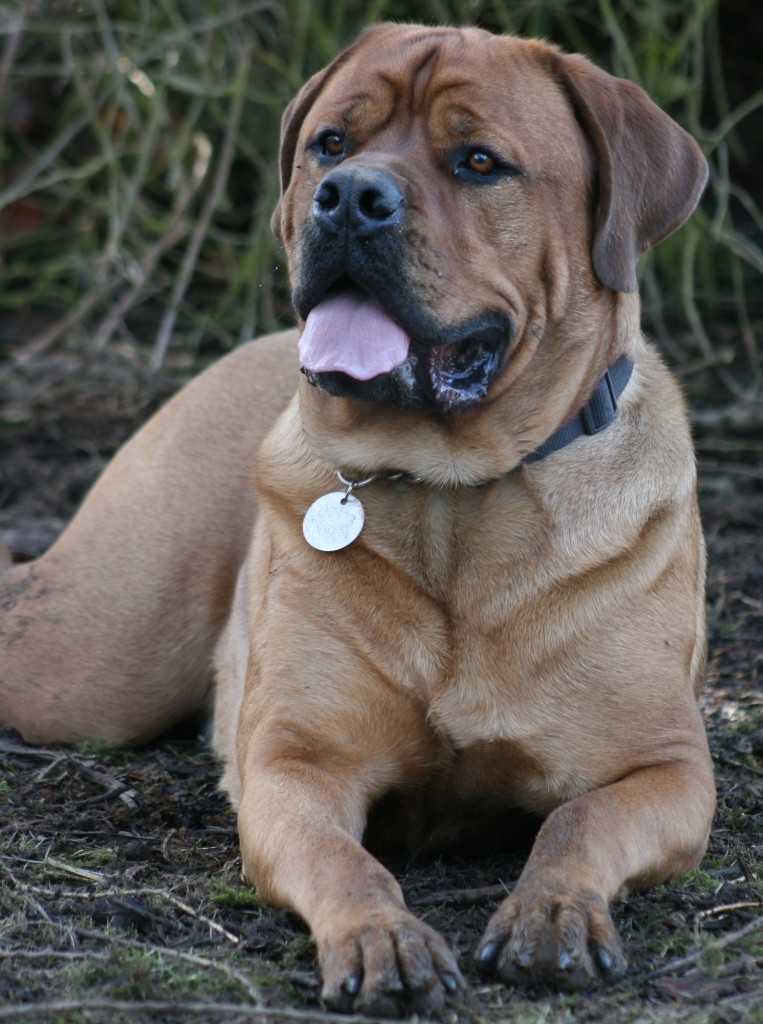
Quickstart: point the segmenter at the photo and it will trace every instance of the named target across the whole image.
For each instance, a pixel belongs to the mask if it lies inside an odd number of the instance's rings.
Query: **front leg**
[[[691,743],[687,744],[684,759],[638,769],[613,785],[591,792],[559,807],[545,820],[516,888],[493,915],[476,953],[479,965],[513,984],[544,982],[563,988],[584,988],[600,977],[613,980],[625,970],[625,957],[607,906],[624,889],[656,884],[672,874],[696,866],[704,852],[715,803],[711,762],[700,723]]]
[[[269,715],[247,739],[243,767],[243,791],[239,815],[239,829],[245,873],[267,901],[294,909],[308,924],[316,942],[323,981],[322,997],[329,1007],[343,1011],[358,1010],[381,1016],[433,1015],[443,1008],[445,997],[464,989],[456,959],[441,936],[407,911],[398,882],[360,845],[371,800],[401,779],[401,770],[415,771],[416,758],[411,760],[411,726],[388,707],[368,716],[362,735],[337,706],[332,720],[319,723],[319,713],[306,728]]]

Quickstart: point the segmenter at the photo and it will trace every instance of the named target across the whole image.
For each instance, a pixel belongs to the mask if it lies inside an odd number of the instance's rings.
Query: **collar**
[[[310,505],[303,520],[303,534],[310,545],[320,551],[336,551],[345,548],[353,542],[362,530],[365,516],[362,504],[352,492],[355,488],[361,488],[379,479],[393,480],[400,479],[418,483],[423,481],[403,472],[370,475],[366,479],[352,480],[339,471],[338,477],[346,489],[345,493],[333,492],[321,496]],[[607,368],[590,398],[577,414],[569,419],[540,446],[523,459],[523,463],[533,463],[566,446],[582,435],[593,435],[605,429],[617,416],[617,402],[632,375],[633,361],[623,355]]]
[[[607,428],[617,416],[617,401],[622,394],[631,377],[634,364],[630,358],[623,355],[608,367],[599,381],[591,397],[580,410],[563,424],[542,444],[522,460],[525,464],[534,463],[565,447],[580,436],[597,434]]]
[[[580,410],[563,424],[541,445],[523,458],[522,463],[532,464],[565,447],[581,436],[592,436],[606,429],[616,418],[618,406],[617,402],[629,382],[634,365],[633,360],[623,355],[606,369],[590,398]],[[356,480],[348,478],[340,471],[336,471],[340,482],[347,488],[346,497],[356,488],[363,487],[379,479],[391,481],[402,480],[412,483],[422,483],[422,479],[402,471],[393,470],[385,473],[373,474],[364,479]]]

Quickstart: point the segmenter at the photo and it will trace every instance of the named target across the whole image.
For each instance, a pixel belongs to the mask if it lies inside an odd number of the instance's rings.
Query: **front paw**
[[[613,980],[624,972],[626,964],[624,953],[605,902],[596,892],[586,891],[570,894],[540,890],[534,887],[523,891],[521,882],[517,889],[501,906],[491,919],[477,951],[477,962],[482,969],[494,972],[507,983],[526,986],[541,982],[563,989],[584,989],[600,979]]]
[[[465,985],[454,956],[440,935],[404,909],[396,908],[375,908],[353,924],[337,922],[332,934],[319,941],[319,957],[323,980],[322,998],[329,1008],[343,1012],[362,1012],[375,1016],[398,1018],[415,1014],[424,1017],[436,1016],[444,1007],[446,996],[464,994]]]

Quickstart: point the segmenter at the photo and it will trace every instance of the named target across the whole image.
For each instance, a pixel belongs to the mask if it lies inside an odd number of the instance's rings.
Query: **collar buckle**
[[[532,464],[565,447],[581,436],[597,434],[607,428],[617,416],[618,406],[617,400],[622,394],[630,379],[634,364],[628,356],[622,355],[607,368],[588,402],[573,416],[559,427],[547,440],[536,449],[525,456],[522,461],[526,464]]]
[[[594,435],[607,428],[617,415],[617,397],[610,373],[607,368],[590,400],[580,409],[580,414],[583,430],[586,435]]]

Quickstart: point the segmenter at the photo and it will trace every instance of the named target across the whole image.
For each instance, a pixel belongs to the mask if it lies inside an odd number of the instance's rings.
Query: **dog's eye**
[[[488,147],[479,145],[457,149],[452,155],[452,172],[464,181],[479,184],[490,184],[495,183],[504,178],[518,176],[522,173],[519,168],[503,159]]]
[[[318,140],[322,156],[334,158],[343,155],[345,148],[345,136],[338,131],[330,130],[323,133]]]
[[[469,151],[466,157],[465,164],[470,170],[483,175],[489,174],[495,171],[497,166],[496,161],[492,155],[485,151],[480,149],[474,149]]]

